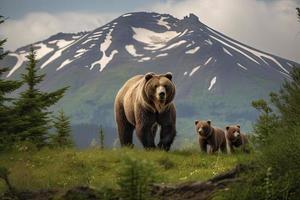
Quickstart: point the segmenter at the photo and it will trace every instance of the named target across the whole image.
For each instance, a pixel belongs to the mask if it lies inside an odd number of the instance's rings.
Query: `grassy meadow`
[[[209,179],[215,175],[233,168],[236,164],[242,160],[249,159],[249,155],[241,154],[230,155],[222,154],[209,155],[200,153],[197,149],[187,150],[179,150],[168,152],[155,150],[151,151],[147,151],[140,149],[128,149],[124,148],[112,149],[108,149],[92,148],[84,150],[68,149],[45,149],[38,151],[27,151],[23,152],[17,151],[0,154],[0,166],[6,167],[10,172],[9,179],[11,183],[16,189],[21,190],[56,189],[56,188],[65,189],[77,186],[88,186],[92,188],[99,188],[106,187],[116,189],[117,187],[118,175],[124,167],[124,159],[128,158],[140,162],[151,168],[147,169],[152,171],[156,178],[155,181],[158,183],[175,184],[190,181],[199,181]],[[6,190],[6,185],[0,181],[0,194]]]

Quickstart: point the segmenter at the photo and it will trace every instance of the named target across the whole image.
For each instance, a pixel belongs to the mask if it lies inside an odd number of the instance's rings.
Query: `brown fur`
[[[241,148],[243,152],[248,152],[247,148],[246,147],[247,142],[248,144],[248,140],[245,134],[240,132],[240,127],[241,126],[237,125],[226,126],[226,136],[228,151],[229,153],[233,153],[234,152],[234,148]]]
[[[219,150],[223,151],[221,152],[226,152],[226,140],[224,131],[218,128],[211,126],[211,121],[204,121],[196,120],[195,122],[195,126],[197,134],[199,134],[199,143],[201,151],[204,152],[213,153]],[[209,152],[208,149],[208,144],[210,147]]]
[[[132,146],[132,138],[133,130],[135,129],[137,136],[145,148],[155,148],[156,146],[154,141],[157,128],[158,125],[161,125],[160,140],[157,147],[167,150],[169,150],[176,134],[176,112],[174,103],[172,102],[175,95],[175,86],[172,81],[172,74],[170,73],[158,75],[154,73],[148,73],[145,75],[137,75],[128,80],[119,91],[115,99],[115,116],[121,145]],[[164,98],[159,97],[160,93],[165,93]]]

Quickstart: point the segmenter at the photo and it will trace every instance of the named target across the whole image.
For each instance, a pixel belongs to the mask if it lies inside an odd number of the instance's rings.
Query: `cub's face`
[[[172,81],[172,74],[170,73],[165,74],[161,75],[157,75],[153,73],[147,73],[145,77],[146,80],[145,91],[148,97],[153,101],[161,104],[165,104],[170,102],[173,100],[175,93],[175,87]]]
[[[204,121],[196,120],[195,122],[195,126],[197,134],[198,134],[203,137],[207,137],[209,134],[211,130],[211,122],[210,120],[206,121]]]
[[[239,125],[235,125],[233,126],[227,126],[226,128],[227,134],[230,140],[231,139],[236,139],[240,137],[241,136],[240,127]]]

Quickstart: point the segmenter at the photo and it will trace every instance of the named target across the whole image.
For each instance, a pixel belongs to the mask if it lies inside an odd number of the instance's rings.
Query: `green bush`
[[[270,93],[272,106],[276,109],[276,113],[267,105],[265,101],[261,100],[253,102],[253,106],[262,112],[254,128],[257,153],[254,163],[251,163],[253,170],[241,175],[241,181],[231,186],[228,191],[220,193],[215,199],[248,199],[275,200],[279,199],[298,200],[300,196],[300,161],[299,157],[300,153],[300,81],[300,69],[295,68],[291,75],[293,81],[286,81],[279,93]]]
[[[146,161],[141,161],[133,158],[127,157],[123,160],[123,164],[121,170],[118,175],[119,175],[118,186],[119,184],[120,190],[120,197],[125,200],[144,200],[151,199],[150,196],[150,185],[154,183],[155,181],[155,173],[154,175],[155,170],[152,164]]]

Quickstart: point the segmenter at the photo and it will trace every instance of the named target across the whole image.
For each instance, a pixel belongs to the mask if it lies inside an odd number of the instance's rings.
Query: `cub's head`
[[[195,122],[195,126],[197,134],[198,134],[203,137],[208,137],[211,132],[211,122],[210,120],[204,121],[196,120]]]
[[[240,129],[241,128],[240,125],[230,125],[232,126],[228,126],[226,127],[227,135],[228,139],[233,140],[234,140],[240,137],[241,134]]]
[[[145,85],[144,89],[145,93],[147,96],[154,104],[165,105],[169,104],[174,98],[175,94],[175,86],[173,82],[172,81],[172,73],[169,72],[165,74],[162,74],[158,75],[152,72],[148,73],[144,76],[146,82]]]

